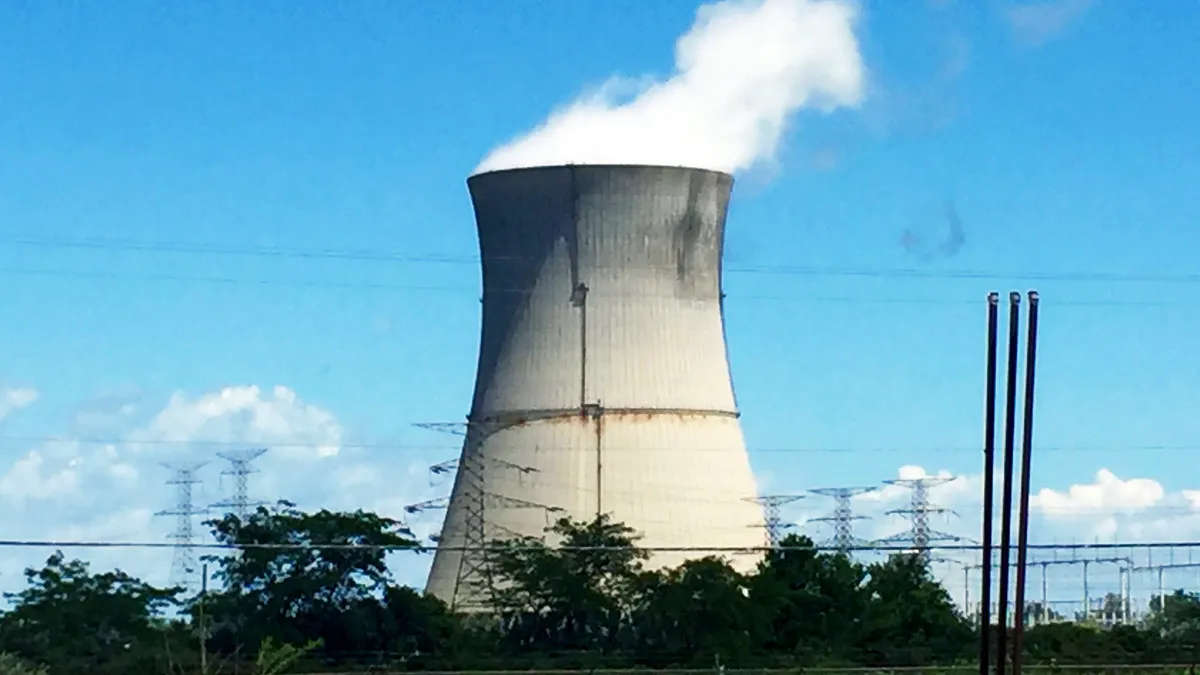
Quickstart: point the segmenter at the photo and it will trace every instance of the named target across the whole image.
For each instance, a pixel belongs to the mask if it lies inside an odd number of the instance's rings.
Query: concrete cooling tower
[[[476,215],[483,271],[482,332],[476,382],[463,451],[426,590],[459,610],[487,607],[489,596],[485,553],[469,549],[514,535],[544,536],[545,527],[563,515],[589,521],[603,512],[637,530],[645,548],[761,548],[767,541],[731,383],[724,335],[721,264],[727,208],[733,181],[727,174],[689,168],[580,165],[496,171],[473,176],[467,181]],[[699,551],[654,552],[652,566],[672,565],[707,554]],[[759,552],[726,554],[741,569],[754,564]]]

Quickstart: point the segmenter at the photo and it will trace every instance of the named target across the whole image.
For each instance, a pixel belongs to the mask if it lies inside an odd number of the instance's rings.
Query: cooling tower
[[[476,382],[463,451],[426,590],[462,611],[488,605],[485,555],[469,549],[500,538],[518,535],[543,536],[546,526],[563,515],[589,520],[604,512],[637,530],[646,548],[761,548],[765,543],[762,512],[744,443],[729,372],[723,323],[721,266],[726,215],[733,180],[728,174],[687,168],[648,166],[556,166],[483,173],[467,180],[476,215],[483,274],[482,331]],[[652,566],[673,565],[707,553],[677,550],[653,553]],[[755,563],[758,553],[725,554],[743,569]]]

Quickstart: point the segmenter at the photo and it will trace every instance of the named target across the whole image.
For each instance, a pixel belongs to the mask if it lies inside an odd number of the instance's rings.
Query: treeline
[[[693,560],[671,570],[648,570],[634,531],[604,517],[588,523],[561,519],[551,530],[561,547],[550,548],[537,539],[503,541],[491,559],[498,611],[488,616],[457,616],[438,600],[392,582],[386,552],[418,546],[400,522],[368,512],[303,512],[288,503],[258,510],[244,522],[231,515],[208,523],[217,542],[231,546],[236,553],[212,558],[215,586],[202,595],[155,587],[120,571],[97,572],[56,552],[41,569],[26,570],[27,588],[8,597],[11,608],[0,615],[0,675],[40,672],[56,675],[239,673],[532,669],[945,666],[967,664],[975,658],[978,634],[918,556],[900,555],[869,565],[815,549],[810,540],[794,536],[766,555],[753,574],[740,574],[718,557]],[[1107,629],[1066,623],[1034,627],[1026,633],[1026,660],[1049,664],[1194,663],[1200,654],[1200,597],[1180,592],[1168,596],[1144,626]]]

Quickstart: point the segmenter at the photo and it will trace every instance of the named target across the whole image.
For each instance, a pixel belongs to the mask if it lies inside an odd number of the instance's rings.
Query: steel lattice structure
[[[758,497],[748,498],[748,500],[762,506],[764,514],[764,527],[766,532],[768,545],[772,547],[777,547],[783,539],[787,529],[794,527],[794,523],[785,521],[782,516],[782,506],[804,499],[804,495],[767,495]]]
[[[217,456],[227,461],[231,466],[223,471],[222,475],[232,476],[234,481],[234,487],[232,496],[225,500],[212,504],[213,508],[229,509],[241,522],[245,522],[251,510],[265,502],[251,500],[249,496],[249,474],[257,472],[251,465],[253,461],[267,452],[267,448],[253,448],[249,449],[218,452]]]
[[[851,500],[856,496],[875,491],[876,487],[841,487],[839,488],[821,488],[808,490],[814,494],[830,497],[835,500],[835,508],[831,515],[810,519],[809,522],[833,522],[833,535],[829,543],[840,552],[848,554],[852,549],[865,543],[853,535],[853,521],[866,519],[867,517],[854,514]]]
[[[933,487],[953,481],[955,477],[923,477],[912,479],[897,479],[885,481],[886,484],[901,486],[911,490],[910,506],[905,509],[895,509],[887,511],[887,515],[901,515],[909,518],[911,526],[909,531],[880,540],[881,543],[911,542],[915,552],[927,562],[931,561],[930,544],[941,541],[964,541],[961,537],[933,529],[930,522],[930,515],[946,514],[953,513],[947,509],[930,504],[929,490]]]
[[[167,537],[175,541],[175,550],[170,579],[173,586],[191,590],[195,584],[195,576],[199,569],[194,546],[194,517],[208,512],[205,508],[195,506],[193,486],[201,482],[196,474],[208,462],[194,462],[190,463],[163,463],[164,467],[173,471],[172,478],[165,483],[176,487],[176,503],[174,507],[157,512],[155,516],[174,516],[176,520],[175,530]]]
[[[536,468],[523,466],[497,458],[482,456],[474,435],[486,433],[486,429],[467,423],[420,423],[415,426],[430,430],[460,435],[465,438],[463,456],[458,460],[435,464],[430,469],[432,476],[456,471],[454,491],[459,496],[463,512],[463,545],[465,550],[460,551],[453,592],[456,610],[479,611],[490,607],[495,589],[492,578],[487,547],[494,540],[524,535],[497,522],[488,514],[507,508],[530,509],[543,513],[543,529],[547,523],[549,514],[559,512],[560,508],[499,494],[488,489],[487,473],[498,471],[514,472],[517,476],[527,476],[536,472]],[[449,508],[450,499],[435,499],[406,506],[405,511],[410,514],[432,509]],[[440,542],[443,536],[439,533],[434,540]]]

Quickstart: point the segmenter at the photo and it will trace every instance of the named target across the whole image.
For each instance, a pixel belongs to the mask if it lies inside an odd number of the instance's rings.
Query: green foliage
[[[641,659],[649,665],[660,666],[675,664],[702,666],[713,663],[714,659],[735,660],[744,659],[753,653],[756,628],[760,622],[759,609],[749,597],[749,580],[720,559],[710,557],[686,562],[677,568],[643,576],[643,600],[639,612],[634,615],[634,630],[638,637],[637,649],[650,657]]]
[[[47,671],[44,667],[31,665],[27,662],[13,654],[0,652],[0,675],[48,675]]]
[[[765,651],[787,655],[802,663],[833,663],[846,661],[848,654],[857,648],[866,632],[862,620],[868,605],[868,597],[865,587],[867,568],[845,556],[818,553],[812,540],[791,534],[783,540],[779,549],[768,552],[751,582],[751,597],[762,612],[759,643]]]
[[[363,511],[344,513],[324,510],[306,514],[285,501],[271,509],[261,507],[244,522],[234,515],[208,522],[217,541],[237,548],[237,554],[209,559],[219,565],[215,577],[224,584],[224,590],[203,597],[205,613],[211,617],[213,648],[226,653],[247,653],[268,638],[283,644],[303,644],[319,639],[332,651],[381,651],[397,648],[397,637],[382,631],[392,610],[406,611],[395,594],[388,600],[390,576],[386,562],[388,551],[417,546],[401,522]],[[190,609],[193,616],[199,615],[199,598]]]
[[[928,663],[948,663],[966,655],[973,642],[971,626],[957,612],[947,591],[932,576],[925,562],[917,555],[894,555],[884,562],[870,565],[864,588],[868,599],[863,618],[865,636],[863,644],[864,660],[871,665],[922,665]]]
[[[560,549],[530,538],[504,542],[491,563],[502,610],[501,640],[510,655],[569,654],[574,665],[627,665],[707,667],[715,663],[748,665],[775,662],[791,664],[850,663],[914,665],[955,661],[972,646],[972,629],[957,613],[946,591],[931,576],[920,558],[900,555],[868,569],[844,556],[819,553],[808,538],[789,537],[780,550],[770,552],[753,575],[740,574],[721,558],[712,557],[689,561],[674,569],[645,571],[645,554],[634,547],[636,533],[604,516],[590,522],[559,520],[548,533],[562,545]]]
[[[320,646],[320,641],[316,640],[299,647],[287,644],[277,644],[268,636],[261,643],[255,662],[255,675],[280,675],[296,665],[303,656]]]
[[[26,569],[27,588],[19,593],[5,595],[15,608],[0,617],[0,650],[47,665],[55,675],[149,672],[162,667],[165,660],[159,653],[170,634],[156,618],[166,609],[176,604],[178,590],[154,588],[118,570],[97,574],[91,573],[87,564],[76,560],[66,560],[60,551],[49,557],[42,570]]]
[[[561,519],[548,529],[546,537],[499,541],[487,564],[497,592],[495,615],[456,616],[437,599],[391,582],[387,551],[416,546],[400,522],[365,512],[302,512],[286,502],[269,509],[263,507],[243,522],[231,516],[209,523],[217,540],[231,546],[237,554],[213,558],[220,587],[183,603],[183,619],[166,616],[180,601],[176,589],[157,589],[119,571],[92,573],[86,564],[53,554],[42,569],[26,571],[26,590],[8,596],[13,609],[0,614],[0,675],[193,675],[484,670],[845,667],[869,669],[908,666],[950,672],[970,667],[978,637],[919,556],[899,555],[870,565],[818,550],[808,538],[791,536],[750,571],[736,570],[719,556],[690,560],[674,568],[650,569],[633,530],[604,516],[588,522]],[[1083,668],[1101,664],[1193,663],[1200,657],[1200,595],[1178,592],[1155,600],[1153,615],[1140,626],[1108,628],[1080,623],[1056,623],[1030,628],[1024,641],[1026,663]],[[1042,617],[1041,608],[1031,603],[1026,615]]]
[[[1200,594],[1188,593],[1180,590],[1170,595],[1155,598],[1152,604],[1153,609],[1162,609],[1156,612],[1150,627],[1165,636],[1179,641],[1200,644]]]
[[[539,539],[525,538],[496,542],[503,549],[493,557],[492,570],[499,583],[497,602],[503,627],[503,643],[519,650],[539,649],[608,651],[620,647],[623,637],[624,619],[632,610],[645,553],[634,547],[635,532],[602,516],[589,524],[562,518],[550,528],[548,534],[560,540],[562,548],[552,548]]]

